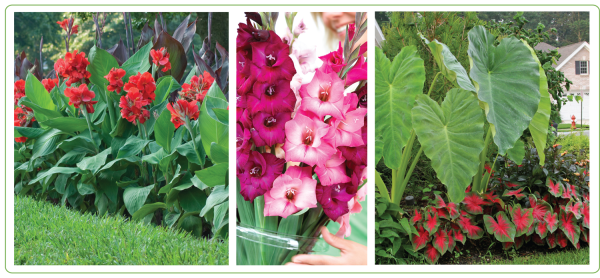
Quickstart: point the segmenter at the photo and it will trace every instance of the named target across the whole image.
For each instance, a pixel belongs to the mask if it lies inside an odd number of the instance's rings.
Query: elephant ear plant
[[[32,73],[28,73],[23,87],[15,83],[15,194],[26,195],[99,215],[120,214],[135,220],[176,229],[183,229],[196,236],[228,238],[228,101],[221,88],[226,88],[227,79],[213,73],[227,74],[228,53],[220,48],[221,59],[206,61],[199,57],[189,73],[183,78],[187,63],[185,52],[192,40],[186,40],[186,30],[195,30],[195,22],[188,24],[188,16],[171,37],[164,28],[148,37],[148,32],[142,32],[137,49],[133,48],[133,40],[128,38],[127,47],[118,45],[108,50],[102,49],[99,39],[86,58],[85,53],[74,50],[55,63],[56,79],[50,81],[56,86],[45,86],[50,82],[45,79],[41,81]],[[124,12],[125,22],[131,23]]]
[[[422,93],[425,80],[423,60],[419,57],[415,46],[404,47],[391,62],[380,49],[376,47],[376,162],[383,158],[386,166],[391,169],[391,193],[377,172],[376,181],[379,196],[377,210],[381,220],[403,221],[403,211],[396,209],[391,211],[386,208],[399,207],[406,187],[420,157],[424,153],[431,161],[431,165],[440,181],[446,186],[448,200],[455,206],[464,201],[467,187],[472,186],[471,194],[482,194],[486,192],[498,155],[507,155],[517,161],[523,160],[524,143],[519,139],[529,127],[535,146],[540,149],[545,149],[550,111],[550,105],[545,74],[532,48],[525,42],[509,36],[496,43],[494,36],[480,25],[468,32],[470,69],[468,74],[445,44],[421,36],[434,58],[439,71],[436,75],[427,95]],[[394,234],[419,235],[419,231],[408,225],[394,226],[388,222],[383,226],[379,226],[379,235],[390,240],[397,251],[406,243],[407,239],[383,236],[389,228]],[[439,104],[429,97],[440,75],[455,87],[447,92],[443,102]],[[489,153],[497,150],[494,161],[488,164]],[[418,139],[420,146],[419,150],[413,154],[413,146]],[[543,154],[540,154],[540,166],[544,163]],[[379,244],[386,239],[378,239]]]

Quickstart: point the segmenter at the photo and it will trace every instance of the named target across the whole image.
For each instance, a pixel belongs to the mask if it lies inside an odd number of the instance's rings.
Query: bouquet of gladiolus
[[[349,221],[351,214],[360,212],[362,208],[359,202],[364,200],[366,193],[367,146],[366,103],[367,83],[366,42],[360,46],[357,42],[367,29],[365,13],[357,13],[355,24],[347,25],[345,42],[340,42],[337,50],[319,57],[314,46],[302,39],[307,26],[302,21],[293,27],[295,13],[285,13],[287,32],[280,36],[273,31],[278,13],[246,13],[246,23],[239,23],[237,42],[237,142],[238,212],[238,264],[281,264],[290,260],[294,254],[310,252],[320,233],[320,228],[331,220],[341,223],[336,235],[342,237],[349,236],[351,231]]]

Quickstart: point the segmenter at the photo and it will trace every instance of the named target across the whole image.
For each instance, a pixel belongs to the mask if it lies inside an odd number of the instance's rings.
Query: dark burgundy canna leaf
[[[420,235],[416,235],[411,233],[411,240],[412,246],[415,252],[421,249],[426,246],[430,239],[429,232],[425,230],[422,226],[417,227],[417,231]]]
[[[176,81],[180,82],[184,74],[186,67],[187,63],[187,59],[182,45],[178,41],[173,38],[166,32],[161,32],[158,37],[158,38],[151,49],[158,50],[164,46],[169,56],[169,61],[171,64],[171,69],[164,74],[166,75],[171,75]],[[150,59],[152,58],[148,57]]]
[[[547,212],[551,210],[551,206],[546,202],[542,200],[538,201],[535,195],[531,194],[530,196],[529,194],[529,200],[531,208],[533,209],[532,214],[534,219],[538,221],[543,221],[544,216]]]
[[[535,224],[535,231],[538,236],[542,239],[546,237],[548,232],[548,228],[546,224],[543,222],[539,222]]]
[[[458,222],[457,222],[461,229],[467,236],[468,237],[472,239],[478,239],[482,237],[483,235],[483,229],[475,224],[472,219],[466,216],[461,215],[458,220]]]
[[[560,183],[559,182],[555,183],[552,181],[550,177],[548,177],[546,183],[546,184],[549,189],[550,194],[551,194],[555,197],[559,197],[562,195],[563,191],[563,189]]]
[[[497,212],[496,217],[497,221],[492,217],[488,215],[483,215],[484,222],[488,233],[493,234],[498,241],[503,242],[514,242],[516,231],[515,225],[508,219],[504,212]]]
[[[568,242],[567,238],[564,233],[563,233],[559,231],[559,232],[556,233],[556,244],[560,246],[561,248],[565,248],[568,244]]]
[[[525,197],[525,194],[521,191],[523,191],[523,188],[518,188],[520,189],[511,191],[507,189],[508,190],[505,190],[502,196],[505,197],[513,196],[520,200]]]
[[[516,237],[520,236],[526,233],[532,225],[533,223],[532,209],[525,209],[521,208],[520,204],[518,204],[513,207],[509,207],[509,210],[511,217],[516,229]]]
[[[434,204],[435,208],[445,208],[446,206],[445,202],[444,201],[440,195],[436,194],[435,193],[435,197]]]
[[[449,215],[452,220],[456,219],[460,214],[459,215],[458,207],[456,203],[449,202],[446,207],[446,209]]]
[[[425,217],[423,225],[425,229],[430,233],[428,234],[434,234],[437,230],[440,225],[440,221],[438,216],[437,213],[432,214],[428,213],[425,216]]]
[[[468,213],[473,214],[482,214],[483,212],[483,205],[487,205],[489,203],[486,201],[477,194],[473,192],[467,194],[463,201],[463,204],[465,204],[465,209]]]
[[[438,251],[432,244],[428,244],[425,249],[425,252],[424,250],[426,260],[431,264],[435,264],[439,258],[440,257],[440,253]]]
[[[122,40],[119,40],[119,42],[109,49],[107,49],[107,52],[111,54],[117,61],[120,67],[128,58],[129,60],[129,52],[127,48],[124,44]]]
[[[422,214],[416,209],[415,208],[413,216],[411,217],[410,222],[414,225],[418,222],[422,220],[423,218]]]
[[[554,233],[558,227],[559,223],[558,218],[558,214],[551,212],[553,211],[549,211],[545,214],[544,219],[544,221],[550,233]]]
[[[186,54],[189,49],[189,47],[192,42],[194,35],[196,31],[196,27],[197,19],[190,23],[189,22],[191,14],[183,20],[173,34],[173,38],[180,42],[184,49]]]
[[[448,246],[450,241],[447,232],[443,229],[439,229],[434,235],[432,243],[433,243],[434,248],[435,248],[439,251],[440,255],[444,255],[448,250]]]
[[[578,243],[580,234],[580,230],[576,222],[575,215],[569,212],[561,211],[561,213],[559,217],[559,228],[563,231],[567,238],[571,241],[574,246]]]
[[[151,27],[150,29],[147,22],[146,22],[141,31],[140,39],[138,41],[136,49],[138,50],[142,47],[146,45],[151,40],[154,35],[154,31]]]

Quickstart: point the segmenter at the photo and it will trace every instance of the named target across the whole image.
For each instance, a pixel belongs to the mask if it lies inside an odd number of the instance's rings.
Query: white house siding
[[[574,114],[578,123],[583,111],[583,120],[589,120],[590,110],[590,100],[589,96],[590,90],[589,85],[590,75],[575,75],[575,61],[590,61],[589,49],[583,47],[576,55],[566,62],[560,69],[573,84],[570,87],[568,94],[579,95],[583,97],[583,105],[574,101],[572,102],[568,102],[561,110],[561,118],[563,122],[571,121],[570,117]],[[592,68],[598,68],[592,64],[596,61],[591,61]],[[597,74],[592,69],[591,74]]]

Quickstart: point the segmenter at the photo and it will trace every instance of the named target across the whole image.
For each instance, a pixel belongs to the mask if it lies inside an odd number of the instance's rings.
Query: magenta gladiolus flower
[[[364,124],[364,119],[368,109],[362,108],[357,108],[358,99],[356,94],[350,94],[344,97],[344,104],[343,113],[346,119],[330,118],[331,129],[326,138],[331,145],[335,147],[342,146],[346,146],[355,147],[364,145],[361,134],[361,129]]]
[[[252,137],[257,147],[266,146],[272,146],[276,144],[281,144],[285,142],[285,134],[284,129],[287,121],[291,120],[291,112],[284,112],[273,114],[260,112],[253,116],[253,125],[254,129],[252,132]]]
[[[259,42],[251,43],[252,49],[252,58],[251,71],[252,75],[256,77],[256,80],[260,82],[275,83],[277,80],[282,79],[291,80],[296,72],[293,62],[289,56],[289,46],[281,41],[281,40],[275,33],[271,33],[269,41],[265,42]]]
[[[299,91],[302,98],[300,109],[311,111],[317,115],[320,119],[324,119],[327,114],[337,119],[344,119],[343,111],[344,99],[344,85],[342,80],[334,72],[326,73],[318,69],[317,69],[313,78],[310,83],[302,86]]]
[[[344,66],[346,66],[346,64],[344,60],[343,53],[342,43],[340,40],[339,45],[339,46],[337,51],[330,52],[329,54],[322,56],[318,57],[324,62],[320,69],[327,72],[327,74],[330,68],[334,73],[339,73]]]
[[[264,42],[269,40],[271,34],[275,34],[273,31],[261,30],[254,28],[251,23],[247,17],[246,24],[242,23],[238,24],[236,43],[238,53],[243,50],[244,51],[249,51],[251,47],[249,46],[253,42]]]
[[[271,189],[274,180],[282,173],[285,162],[283,159],[279,159],[274,155],[270,153],[260,153],[256,151],[252,151],[249,156],[247,163],[239,170],[238,177],[240,180],[241,191],[240,192],[246,201],[252,201],[257,197],[262,195],[266,192]]]
[[[323,167],[316,166],[315,170],[316,174],[317,174],[322,185],[329,186],[335,184],[343,183],[347,183],[351,181],[351,178],[346,175],[346,167],[344,158],[340,158],[338,154],[333,154]]]
[[[265,203],[264,216],[280,216],[284,218],[305,208],[313,208],[317,207],[317,203],[315,190],[317,184],[316,180],[309,177],[298,178],[294,178],[286,174],[282,174],[273,183],[273,188],[264,195]]]
[[[290,87],[290,80],[281,79],[272,84],[261,82],[256,82],[253,87],[253,92],[247,95],[247,104],[251,114],[253,115],[260,111],[274,114],[280,112],[291,112],[294,110],[294,106],[296,102],[296,97]]]
[[[357,63],[352,67],[352,69],[348,71],[347,76],[346,74],[345,86],[349,86],[355,83],[363,80],[367,80],[367,64],[366,60],[363,56],[359,56]]]
[[[236,157],[237,157],[236,161],[239,168],[247,163],[249,155],[252,145],[251,138],[251,134],[249,130],[242,127],[241,123],[237,123],[236,128]]]
[[[353,93],[357,95],[359,102],[358,101],[359,107],[366,108],[367,108],[367,84],[365,84],[365,85]]]
[[[289,121],[285,124],[286,141],[283,147],[285,153],[285,157],[287,161],[303,162],[311,166],[317,165],[322,167],[330,156],[336,152],[335,148],[321,138],[328,133],[329,126],[321,121],[312,119],[298,113],[293,120]]]
[[[346,187],[352,184],[345,183],[347,184],[339,184],[328,186],[317,185],[316,192],[317,200],[322,206],[325,214],[332,220],[336,220],[343,215],[349,213],[349,208],[348,203],[354,196],[346,192]]]
[[[365,145],[366,146],[354,147],[338,147],[339,151],[341,151],[343,156],[347,161],[351,161],[356,164],[363,165],[367,165],[367,146]]]

